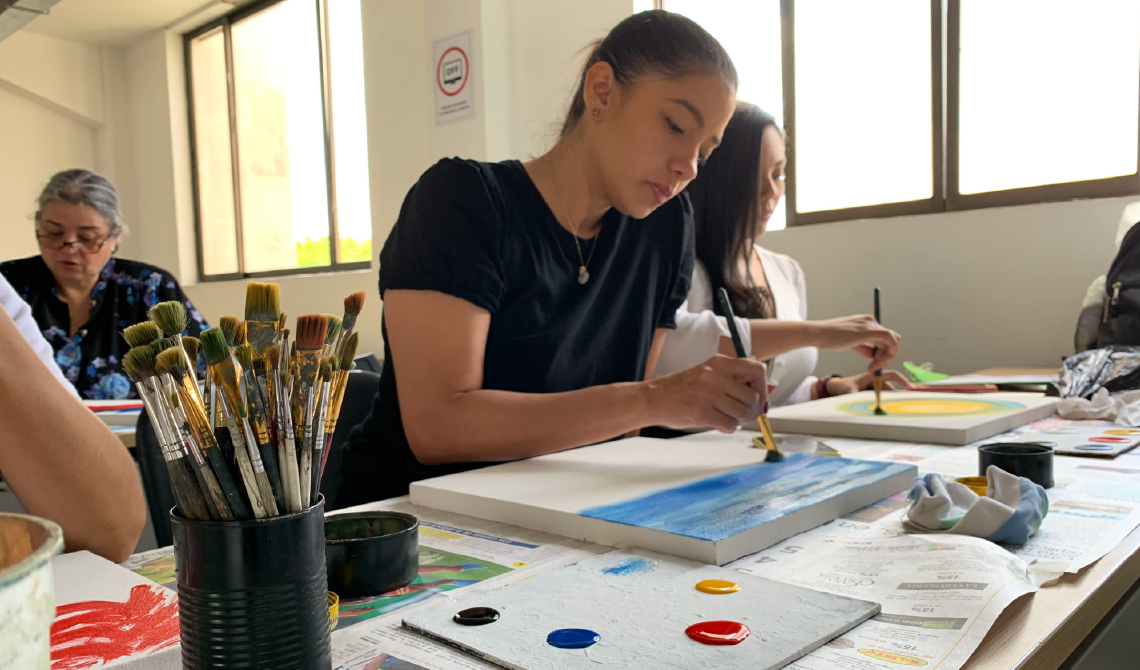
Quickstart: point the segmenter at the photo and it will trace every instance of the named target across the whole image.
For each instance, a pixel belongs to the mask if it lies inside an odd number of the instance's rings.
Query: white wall
[[[19,31],[0,43],[0,125],[6,132],[0,159],[0,261],[39,253],[33,235],[34,199],[53,172],[74,167],[84,167],[101,171],[121,187],[130,182],[129,167],[124,161],[125,143],[121,103],[123,63],[121,50],[97,47]],[[128,206],[123,213],[129,221],[133,214]]]
[[[807,273],[812,317],[821,318],[869,310],[872,286],[884,288],[884,320],[905,335],[902,357],[955,373],[992,365],[1052,365],[1071,350],[1072,328],[1085,286],[1111,261],[1113,232],[1125,199],[1108,199],[813,226],[772,233],[764,243],[799,259]],[[378,254],[415,179],[438,158],[455,155],[479,159],[528,158],[542,153],[554,140],[585,53],[582,49],[632,10],[631,0],[582,0],[576,3],[522,0],[363,0],[362,11],[373,241]],[[214,322],[223,314],[242,314],[245,282],[197,283],[180,35],[154,32],[124,50],[93,48],[21,33],[0,44],[0,123],[18,119],[30,131],[14,137],[18,149],[0,154],[0,259],[30,253],[27,219],[35,192],[55,167],[86,160],[111,176],[123,194],[124,208],[135,231],[123,253],[174,270],[199,308]],[[382,351],[375,267],[371,271],[281,278],[284,309],[292,316],[308,312],[339,312],[342,297],[355,290],[366,290],[369,298],[360,324],[363,350]],[[473,69],[477,118],[437,127],[433,117],[431,41],[471,28],[475,50]],[[820,372],[853,372],[860,366],[852,354],[823,354]],[[50,138],[57,138],[64,154],[43,165],[53,151]],[[31,63],[13,54],[36,53]]]
[[[898,361],[933,362],[937,371],[962,373],[993,366],[1058,366],[1062,357],[1073,354],[1073,333],[1083,296],[1092,278],[1105,273],[1115,253],[1113,242],[1123,206],[1137,197],[1078,201],[798,227],[765,235],[763,245],[790,255],[801,263],[807,276],[809,317],[818,319],[872,311],[872,288],[881,286],[883,323],[903,334],[903,347]],[[822,353],[817,372],[847,374],[861,371],[859,357],[849,353]]]

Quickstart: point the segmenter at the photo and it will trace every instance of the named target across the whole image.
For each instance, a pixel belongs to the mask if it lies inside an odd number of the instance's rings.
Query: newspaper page
[[[411,584],[391,592],[367,598],[341,601],[337,630],[342,630],[458,590],[480,592],[500,587],[533,573],[535,568],[566,565],[610,549],[554,535],[413,505],[404,498],[369,505],[366,509],[384,509],[411,514],[419,519],[419,575]]]
[[[1039,588],[1027,576],[1027,563],[983,539],[953,535],[910,535],[888,538],[829,538],[815,532],[805,543],[802,535],[729,565],[740,571],[822,591],[880,603],[883,612],[786,667],[798,670],[843,670],[895,669],[901,665],[937,667],[941,670],[958,670],[970,657],[1001,612],[1016,599]]]

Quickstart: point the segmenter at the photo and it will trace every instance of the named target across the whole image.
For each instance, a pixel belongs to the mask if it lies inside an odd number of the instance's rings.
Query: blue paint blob
[[[583,649],[591,646],[600,640],[600,635],[593,631],[586,629],[580,629],[571,628],[567,629],[559,629],[552,632],[547,636],[547,643],[557,648],[568,649]]]
[[[602,573],[607,575],[622,576],[641,574],[646,574],[654,571],[657,566],[657,562],[641,557],[630,557],[612,566],[603,569]]]
[[[1115,449],[1112,445],[1106,444],[1087,444],[1085,445],[1079,445],[1075,447],[1076,450],[1091,451],[1109,451]]]

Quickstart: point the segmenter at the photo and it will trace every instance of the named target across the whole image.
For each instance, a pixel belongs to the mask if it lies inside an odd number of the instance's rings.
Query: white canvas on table
[[[540,670],[570,668],[703,668],[763,670],[781,668],[880,612],[879,604],[826,593],[648,552],[613,552],[456,603],[450,603],[404,620],[404,626],[501,666],[517,670]],[[751,630],[749,637],[735,646],[709,646],[688,638],[684,630],[692,624],[721,620],[739,622]],[[546,643],[547,634],[561,628],[583,628],[598,633],[601,640],[586,649],[559,649]],[[500,620],[484,626],[463,626],[452,621],[453,614],[467,607],[492,607],[500,612]],[[740,592],[719,595],[697,592],[695,585],[705,579],[729,580],[741,586]]]
[[[875,416],[872,412],[875,403],[873,391],[817,400],[773,409],[768,414],[774,431],[828,437],[837,437],[961,446],[982,440],[1053,414],[1058,400],[1038,393],[996,393],[958,394],[915,392],[882,392],[882,399],[887,416]]]
[[[181,667],[181,656],[176,593],[90,552],[80,551],[55,557],[52,566],[55,584],[56,616],[51,635],[52,670],[77,670],[91,668],[114,668],[122,670],[175,670]]]
[[[413,483],[409,489],[412,503],[616,547],[637,547],[720,566],[910,488],[918,471],[913,465],[795,454],[778,463],[764,463],[766,451],[752,448],[744,438],[739,445],[698,446],[673,440],[635,438],[592,446]]]

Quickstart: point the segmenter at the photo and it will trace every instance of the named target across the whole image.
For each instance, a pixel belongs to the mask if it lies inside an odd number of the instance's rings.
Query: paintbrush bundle
[[[184,306],[176,301],[158,304],[150,310],[151,321],[130,326],[122,334],[132,348],[123,359],[124,370],[132,377],[151,420],[168,471],[179,514],[193,520],[224,520],[266,518],[308,509],[319,497],[320,483],[359,342],[354,326],[363,306],[364,291],[345,297],[343,318],[332,314],[308,314],[296,318],[295,339],[280,308],[280,288],[277,284],[250,282],[247,287],[244,321],[232,316],[222,316],[219,327],[204,330],[199,339],[182,334],[188,321]],[[200,389],[197,373],[200,353],[207,370]]]

